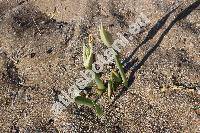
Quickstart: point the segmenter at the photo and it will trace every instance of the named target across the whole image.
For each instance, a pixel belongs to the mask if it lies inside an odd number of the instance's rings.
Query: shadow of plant
[[[150,30],[142,43],[134,49],[128,57],[124,60],[123,64],[128,64],[124,67],[126,68],[126,72],[129,71],[130,71],[130,75],[128,81],[128,87],[130,87],[133,83],[135,79],[135,74],[144,64],[147,60],[156,50],[160,45],[164,38],[175,24],[179,21],[185,18],[193,11],[200,6],[200,1],[198,0],[197,1],[193,3],[180,12],[175,18],[175,19],[171,21],[168,27],[164,30],[156,43],[153,47],[148,50],[146,54],[138,64],[133,67],[133,64],[134,65],[136,61],[133,61],[131,60],[133,56],[141,46],[142,46],[154,37],[158,32],[165,24],[168,19],[172,13],[176,11],[179,7],[179,6],[171,11],[158,21]],[[120,98],[120,96],[124,94],[124,92],[126,92],[128,88],[124,87],[123,87],[119,93],[115,98],[112,103],[113,104],[116,100]],[[130,70],[132,67],[134,68],[131,70]]]

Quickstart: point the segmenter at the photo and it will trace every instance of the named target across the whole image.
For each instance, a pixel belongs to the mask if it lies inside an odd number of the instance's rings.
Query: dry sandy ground
[[[68,133],[72,132],[105,133],[173,133],[200,133],[200,110],[198,109],[200,103],[200,13],[199,0],[180,0],[177,4],[173,4],[175,0],[72,0],[0,0],[0,132],[3,133],[34,133],[38,132],[47,133]],[[122,53],[123,59],[127,59],[129,62],[126,67],[132,81],[131,87],[124,91],[118,90],[124,93],[116,93],[116,99],[112,104],[107,101],[105,96],[99,100],[105,113],[102,118],[97,118],[93,110],[86,107],[79,107],[75,104],[72,104],[63,110],[61,114],[56,117],[51,110],[53,103],[57,100],[57,96],[62,90],[67,91],[70,86],[74,84],[75,80],[80,76],[79,72],[84,69],[82,65],[82,42],[87,39],[89,34],[93,34],[97,43],[95,46],[97,52],[101,51],[106,48],[100,44],[97,27],[102,21],[108,27],[116,40],[117,38],[116,33],[120,32],[128,39],[131,35],[128,31],[129,25],[135,21],[141,12],[149,18],[150,22],[141,32],[133,36],[133,40],[130,40],[130,44],[126,46]],[[170,11],[180,5],[176,10]]]

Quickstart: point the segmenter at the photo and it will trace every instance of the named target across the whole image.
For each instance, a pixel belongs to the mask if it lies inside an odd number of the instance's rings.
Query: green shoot
[[[101,106],[97,105],[97,103],[92,100],[81,96],[77,96],[75,99],[75,101],[77,104],[86,106],[94,108],[97,115],[98,117],[99,115],[99,117],[103,115],[103,110],[99,107]]]
[[[106,45],[107,47],[111,47],[113,41],[111,40],[113,40],[111,35],[103,26],[101,22],[100,31],[100,35],[101,39],[105,46]],[[119,55],[113,54],[116,56],[114,57],[116,65],[119,70],[123,83],[125,87],[128,87],[128,83],[126,78],[124,70],[120,60]],[[115,54],[114,48],[113,51]]]

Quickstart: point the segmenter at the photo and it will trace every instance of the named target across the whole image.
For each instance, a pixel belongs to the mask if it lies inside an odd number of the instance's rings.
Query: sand
[[[189,133],[196,133],[200,132],[199,114],[200,97],[200,12],[199,1],[184,0],[174,3],[175,0],[168,0],[164,1],[156,0],[74,0],[0,0],[0,132],[3,133],[11,132],[16,133],[34,133],[38,132],[47,133],[72,133],[76,132],[101,133],[134,133],[138,132],[151,133],[176,133],[180,132]],[[52,112],[52,107],[55,102],[59,102],[57,98],[59,94],[63,91],[67,92],[70,86],[74,85],[76,80],[80,77],[80,71],[84,70],[82,58],[82,46],[84,41],[88,39],[88,34],[93,34],[95,41],[95,53],[101,53],[106,49],[100,42],[97,28],[101,22],[106,26],[113,35],[114,39],[118,39],[117,33],[121,33],[130,41],[120,54],[123,60],[129,59],[126,67],[127,71],[127,76],[133,81],[130,87],[124,91],[119,87],[115,95],[115,100],[113,103],[109,102],[106,95],[100,98],[98,102],[104,110],[104,114],[102,118],[98,118],[95,114],[94,110],[83,106],[77,106],[74,102],[64,108],[60,114],[56,115]],[[142,12],[150,21],[138,34],[134,35],[130,34],[129,30],[129,26],[136,22]],[[108,67],[105,67],[104,73],[108,71]]]

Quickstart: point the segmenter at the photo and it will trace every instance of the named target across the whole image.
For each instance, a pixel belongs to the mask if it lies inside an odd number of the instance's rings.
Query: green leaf
[[[101,24],[99,28],[100,33],[100,37],[102,41],[104,44],[105,45],[108,47],[112,47],[111,46],[113,42],[112,36],[111,35],[104,27],[102,23]]]
[[[80,96],[78,96],[75,98],[75,102],[78,104],[83,105],[94,108],[97,115],[99,117],[103,115],[103,111],[100,106],[96,104],[93,100]]]
[[[104,113],[100,106],[95,103],[94,104],[96,113],[98,117],[101,117],[103,114]]]
[[[83,48],[83,62],[84,66],[86,69],[90,69],[92,67],[93,59],[93,50],[91,46],[86,46],[84,43]]]
[[[94,106],[94,102],[90,99],[80,96],[78,96],[75,98],[75,102],[78,104],[83,105],[90,107],[93,107]]]
[[[106,89],[106,87],[104,85],[103,81],[101,80],[99,75],[95,73],[95,81],[99,91],[100,89],[102,91]]]
[[[118,67],[122,80],[125,87],[128,87],[128,82],[124,71],[123,66],[121,63],[120,58],[119,60],[119,55],[116,55],[115,58],[116,66]]]

